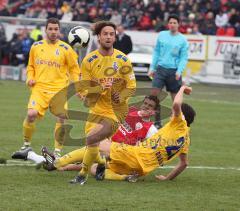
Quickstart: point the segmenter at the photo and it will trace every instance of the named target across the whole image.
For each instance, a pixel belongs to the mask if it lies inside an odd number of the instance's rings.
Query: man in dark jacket
[[[128,35],[124,33],[124,29],[123,25],[118,25],[117,30],[118,33],[116,38],[116,42],[114,44],[114,48],[115,48],[121,51],[125,54],[129,54],[132,50],[132,41],[130,37],[129,35],[128,37]]]

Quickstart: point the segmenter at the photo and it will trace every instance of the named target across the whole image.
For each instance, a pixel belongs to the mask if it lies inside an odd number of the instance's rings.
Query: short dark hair
[[[46,28],[47,28],[49,23],[54,24],[58,24],[59,28],[60,27],[60,23],[58,19],[53,17],[51,18],[49,18],[46,23]]]
[[[180,21],[178,15],[174,14],[170,14],[168,18],[168,22],[171,20],[169,19],[173,19],[177,20],[178,24]]]
[[[93,34],[95,35],[99,35],[104,27],[109,26],[113,28],[116,34],[116,26],[113,22],[107,21],[99,21],[95,23],[93,29]]]
[[[149,95],[145,96],[145,97],[143,101],[146,99],[147,99],[151,100],[155,102],[155,109],[154,107],[155,111],[159,106],[160,101],[159,100],[157,96],[152,95]]]
[[[181,108],[183,114],[187,123],[187,126],[190,127],[190,126],[194,121],[194,117],[195,119],[196,114],[195,110],[189,105],[185,103],[182,103]]]

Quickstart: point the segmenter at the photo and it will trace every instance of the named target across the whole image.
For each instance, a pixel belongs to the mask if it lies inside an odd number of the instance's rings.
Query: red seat
[[[216,32],[216,35],[219,36],[225,36],[225,29],[221,27],[219,27]]]
[[[228,28],[226,30],[225,36],[235,36],[235,29],[232,27]]]

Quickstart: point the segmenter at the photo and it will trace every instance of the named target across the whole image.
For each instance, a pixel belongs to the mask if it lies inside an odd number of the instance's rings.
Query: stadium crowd
[[[175,12],[180,18],[180,24],[179,31],[184,34],[231,36],[240,36],[240,2],[237,0],[173,0],[134,0],[130,1],[124,0],[53,0],[46,1],[42,0],[21,0],[17,1],[11,0],[3,0],[0,4],[0,16],[15,16],[25,18],[44,18],[56,17],[64,21],[80,21],[95,22],[101,20],[109,20],[113,22],[117,25],[122,24],[127,30],[145,30],[158,32],[166,29],[168,15]],[[13,65],[24,64],[28,57],[28,53],[32,43],[42,37],[35,28],[35,35],[23,31],[15,33],[11,40],[7,42],[4,27],[0,24],[0,42],[1,46],[0,59],[0,64],[11,64]]]
[[[134,0],[130,1],[124,0],[58,0],[51,0],[47,1],[41,0],[22,0],[18,1],[10,0],[5,0],[1,2],[0,11],[0,16],[15,16],[33,18],[44,18],[57,17],[62,20],[69,21],[82,21],[95,22],[99,20],[109,20],[113,22],[117,25],[121,23],[125,28],[133,30],[151,30],[160,31],[165,29],[168,15],[172,13],[179,15],[181,21],[180,32],[184,33],[195,34],[219,35],[240,36],[240,18],[239,14],[240,8],[240,2],[237,0],[170,0]]]

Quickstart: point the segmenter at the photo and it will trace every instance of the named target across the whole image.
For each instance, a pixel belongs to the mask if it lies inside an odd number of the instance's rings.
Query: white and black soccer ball
[[[90,35],[89,31],[85,28],[81,26],[77,26],[73,28],[69,31],[68,37],[68,41],[69,43],[72,47],[83,48],[81,47],[86,48],[90,40]]]

